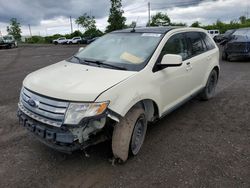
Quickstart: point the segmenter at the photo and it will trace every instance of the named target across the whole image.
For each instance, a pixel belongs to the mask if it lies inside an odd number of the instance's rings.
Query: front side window
[[[186,32],[186,36],[189,46],[189,50],[191,54],[191,56],[195,56],[200,54],[204,52],[205,51],[205,47],[203,42],[201,38],[200,32],[188,32],[187,34]]]
[[[137,71],[141,70],[147,63],[149,59],[155,50],[162,38],[162,34],[154,33],[139,33],[133,32],[129,33],[113,33],[107,34],[89,45],[82,51],[74,56],[83,60],[90,64],[96,62],[103,63],[115,66],[122,67],[128,70]]]
[[[160,55],[158,59],[158,63],[160,63],[164,55],[169,54],[174,54],[182,56],[182,59],[185,60],[187,59],[189,55],[188,52],[188,47],[185,38],[183,34],[176,34],[169,38],[162,50]]]

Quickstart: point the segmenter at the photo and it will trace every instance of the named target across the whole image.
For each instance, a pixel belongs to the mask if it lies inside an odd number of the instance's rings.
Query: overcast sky
[[[73,29],[75,30],[79,29],[83,32],[83,29],[78,27],[74,22],[75,18],[84,13],[87,13],[95,17],[97,22],[97,27],[104,32],[106,26],[109,12],[110,4],[110,0],[27,0],[0,0],[0,30],[2,34],[6,34],[6,27],[11,17],[12,18],[17,18],[22,26],[22,35],[29,35],[28,24],[31,24],[32,35],[49,35],[57,33],[65,34],[66,33],[70,33],[70,23],[69,18],[71,15],[73,19]],[[189,25],[195,21],[198,21],[204,24],[214,23],[218,18],[222,21],[228,22],[231,20],[237,20],[242,15],[250,16],[250,0],[156,0],[150,1],[151,5],[151,15],[153,15],[157,12],[160,11],[168,14],[172,22],[181,22],[186,23]],[[128,24],[135,20],[139,26],[145,26],[148,19],[148,7],[147,9],[148,0],[122,0],[124,15],[127,19]]]

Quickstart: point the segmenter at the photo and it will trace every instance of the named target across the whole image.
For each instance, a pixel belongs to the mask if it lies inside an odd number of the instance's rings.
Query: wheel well
[[[156,102],[150,99],[146,99],[142,100],[135,104],[132,108],[135,107],[140,107],[144,109],[146,116],[148,121],[153,121],[157,118],[159,117],[159,110],[157,105]]]
[[[217,73],[217,77],[219,77],[219,68],[220,67],[216,66],[212,69],[215,70]]]

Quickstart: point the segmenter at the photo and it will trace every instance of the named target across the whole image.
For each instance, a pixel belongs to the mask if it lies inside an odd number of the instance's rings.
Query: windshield
[[[243,36],[249,38],[250,38],[250,29],[239,29],[241,30],[237,30],[232,34],[238,36]]]
[[[228,30],[223,34],[226,35],[230,35],[236,30]]]
[[[156,48],[162,37],[162,34],[152,33],[110,33],[100,38],[91,44],[86,48],[74,56],[83,60],[88,60],[101,62],[119,67],[123,67],[125,69],[134,71],[138,71],[142,69],[147,63]]]

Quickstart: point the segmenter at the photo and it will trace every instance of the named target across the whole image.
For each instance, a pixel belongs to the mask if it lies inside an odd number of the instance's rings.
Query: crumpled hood
[[[24,87],[34,92],[50,97],[64,100],[75,101],[94,101],[98,95],[115,85],[131,76],[137,72],[129,71],[125,71],[112,69],[102,68],[90,66],[80,64],[70,63],[66,61],[61,62],[57,63],[41,69],[32,73],[27,76],[23,82]]]

